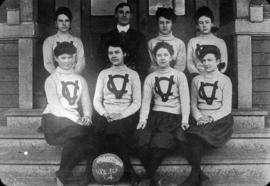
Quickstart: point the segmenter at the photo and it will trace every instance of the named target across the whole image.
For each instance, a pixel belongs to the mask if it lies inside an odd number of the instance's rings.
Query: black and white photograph
[[[0,0],[0,185],[9,186],[213,186],[269,186],[270,182],[270,0]]]

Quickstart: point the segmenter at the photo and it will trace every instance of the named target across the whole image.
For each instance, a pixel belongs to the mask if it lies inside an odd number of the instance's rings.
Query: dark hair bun
[[[214,17],[213,13],[209,7],[203,6],[199,8],[196,12],[194,16],[195,23],[196,22],[198,22],[198,19],[203,16],[209,17],[213,23],[214,21]]]
[[[69,19],[71,22],[72,20],[72,14],[69,8],[65,7],[59,7],[56,11],[54,15],[54,20],[56,21],[58,16],[62,14],[66,15]]]
[[[160,17],[165,17],[167,19],[172,20],[172,22],[175,22],[176,18],[176,15],[173,9],[171,8],[170,8],[161,7],[157,9],[156,14],[156,16],[155,14],[157,21],[159,18]]]
[[[201,60],[203,59],[203,57],[210,53],[215,55],[216,57],[216,59],[220,59],[221,56],[220,51],[218,47],[214,45],[203,45],[197,44],[197,46],[195,52],[197,57]]]
[[[65,42],[57,42],[57,45],[54,50],[54,55],[57,57],[63,54],[75,54],[77,50],[75,46],[73,45],[73,41],[69,41],[71,42],[63,41]]]
[[[114,47],[119,47],[123,50],[121,51],[125,53],[127,52],[127,49],[123,41],[120,36],[118,37],[119,36],[115,36],[108,40],[107,44],[107,48],[108,50],[109,46]]]

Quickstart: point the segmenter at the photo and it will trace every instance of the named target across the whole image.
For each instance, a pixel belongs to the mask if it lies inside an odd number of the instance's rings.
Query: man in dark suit
[[[147,43],[144,35],[134,29],[130,28],[130,21],[132,17],[132,11],[131,6],[127,3],[121,3],[116,6],[115,11],[115,17],[117,21],[116,28],[102,35],[98,51],[99,65],[101,69],[107,68],[110,64],[107,56],[108,42],[112,39],[116,38],[122,41],[127,52],[125,59],[125,64],[132,69],[138,72],[142,81],[147,74],[150,64],[150,60],[147,48]]]

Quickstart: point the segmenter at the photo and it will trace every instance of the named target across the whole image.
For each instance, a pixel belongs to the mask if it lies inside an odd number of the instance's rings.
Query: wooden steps
[[[232,139],[222,148],[211,152],[204,157],[202,162],[202,166],[205,172],[210,176],[211,180],[208,185],[226,185],[229,179],[223,179],[226,177],[231,179],[230,183],[246,185],[247,183],[256,185],[256,183],[265,184],[270,178],[270,146],[270,129],[260,129],[246,130],[242,129],[237,131],[233,134]],[[61,148],[48,145],[45,141],[43,135],[32,130],[6,127],[0,127],[0,170],[0,176],[7,185],[19,185],[23,186],[34,184],[40,180],[40,186],[47,186],[55,184],[54,173],[58,168]],[[167,178],[166,186],[175,183],[179,183],[189,174],[190,168],[187,161],[181,155],[176,154],[164,160],[158,171],[161,177]],[[132,163],[138,173],[142,175],[144,171],[140,162],[136,158],[132,158]],[[83,162],[75,168],[74,173],[75,177],[79,177],[85,169],[85,163]],[[76,178],[74,183],[70,182],[71,186],[75,184]],[[27,156],[23,153],[27,151]],[[237,174],[237,180],[235,176]],[[248,179],[249,181],[244,181]]]
[[[234,110],[233,113],[235,123],[234,128],[234,133],[230,141],[222,148],[210,152],[203,157],[202,163],[202,167],[205,173],[210,176],[210,181],[204,184],[204,186],[265,186],[270,180],[270,128],[264,128],[265,118],[266,112],[256,109],[254,110]],[[0,177],[6,185],[17,186],[56,186],[55,171],[59,169],[59,164],[61,148],[48,145],[44,139],[43,134],[36,131],[41,122],[42,109],[11,109],[6,113],[7,119],[7,127],[0,127]],[[175,185],[182,182],[188,175],[191,168],[186,159],[181,156],[181,151],[165,159],[162,163],[158,170],[158,175],[164,179],[164,186]],[[73,171],[74,177],[71,178],[70,183],[66,186],[76,186],[85,168],[85,162],[81,162]],[[144,175],[144,170],[139,160],[132,157],[132,164],[139,175]],[[128,185],[128,182],[121,182],[116,185]],[[91,186],[98,185],[92,182]]]
[[[1,137],[0,144],[0,163],[5,164],[17,164],[19,160],[21,164],[22,163],[29,163],[44,164],[48,163],[57,164],[59,160],[59,156],[61,149],[60,147],[51,146],[46,143],[44,139],[22,139],[18,138],[10,139],[6,139]],[[213,151],[206,155],[203,162],[208,163],[213,163],[216,161],[226,164],[235,163],[239,162],[246,163],[255,156],[256,157],[260,157],[260,159],[254,159],[252,163],[262,163],[263,158],[270,159],[270,138],[258,138],[254,137],[248,140],[246,135],[244,138],[242,134],[242,139],[236,136],[231,139],[224,147]],[[164,164],[175,164],[179,165],[183,164],[187,164],[186,160],[180,157],[176,156],[177,157],[172,157],[168,160],[164,161]],[[230,159],[224,159],[224,156],[232,158]],[[136,160],[133,164],[139,164]],[[24,151],[28,153],[27,155],[24,155]]]

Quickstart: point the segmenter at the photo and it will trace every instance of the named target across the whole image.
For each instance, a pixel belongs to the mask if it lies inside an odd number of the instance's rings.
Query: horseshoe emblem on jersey
[[[126,86],[129,81],[128,76],[128,74],[124,74],[126,75],[113,75],[115,76],[109,75],[109,81],[107,82],[107,86],[108,90],[109,90],[115,95],[116,99],[121,99],[123,95],[123,94],[127,93]],[[123,80],[123,82],[121,90],[117,90],[117,88],[114,82],[115,77],[116,78],[122,78]]]
[[[198,59],[199,57],[200,59],[201,51],[202,49],[208,47],[208,48],[211,47],[215,46],[213,45],[203,45],[197,44],[196,46],[195,53]]]
[[[199,90],[199,97],[204,100],[205,100],[208,105],[212,105],[214,99],[218,99],[214,96],[216,95],[216,91],[218,88],[217,83],[218,85],[218,81],[214,81],[216,82],[212,84],[213,83],[207,83],[201,82],[201,84]],[[206,97],[208,96],[206,95],[204,87],[208,87],[206,86],[210,87],[214,87],[212,88],[212,92],[210,97]]]
[[[78,97],[78,95],[77,94],[79,89],[78,80],[74,81],[76,82],[68,81],[67,82],[61,81],[62,87],[62,93],[64,97],[68,100],[69,104],[70,105],[74,105]],[[73,97],[71,97],[70,90],[68,87],[68,86],[72,86],[74,87],[73,90]]]
[[[174,83],[173,78],[175,77],[172,75],[171,74],[170,78],[166,77],[159,77],[161,78],[155,77],[155,80],[154,89],[157,94],[160,95],[161,98],[163,102],[166,102],[168,100],[169,96],[173,94],[173,92],[171,92],[172,88],[172,86]],[[161,88],[160,86],[160,82],[165,80],[165,81],[169,81],[168,82],[167,92],[165,93],[163,93]]]

